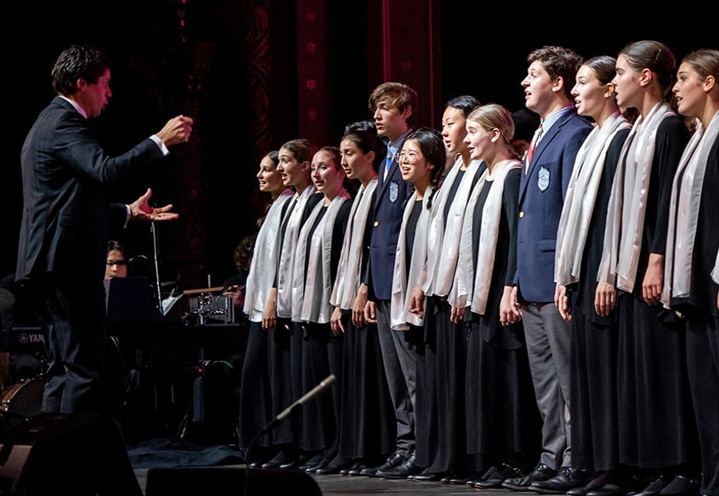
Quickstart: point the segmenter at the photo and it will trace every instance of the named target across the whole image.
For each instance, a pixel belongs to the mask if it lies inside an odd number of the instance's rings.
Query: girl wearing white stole
[[[394,449],[396,436],[394,432],[394,412],[387,384],[376,325],[364,322],[364,309],[367,299],[367,287],[361,283],[368,258],[368,238],[371,227],[372,206],[378,181],[377,171],[384,162],[386,147],[379,138],[374,122],[360,121],[347,126],[340,145],[341,165],[348,179],[360,182],[360,188],[352,202],[330,302],[334,307],[331,323],[333,335],[343,336],[341,371],[341,413],[339,427],[339,453],[328,466],[315,471],[318,475],[342,473],[356,475],[367,466],[374,466]]]
[[[310,178],[311,161],[318,147],[307,139],[296,139],[287,142],[280,147],[278,171],[282,174],[283,185],[294,187],[295,192],[284,215],[281,226],[275,283],[270,293],[262,320],[264,329],[268,331],[268,351],[273,417],[279,414],[302,395],[301,372],[301,357],[302,335],[293,331],[291,324],[291,293],[293,289],[294,266],[299,234],[308,215],[323,195],[318,193]],[[301,413],[298,409],[288,422],[283,422],[273,430],[274,445],[279,449],[276,456],[263,464],[262,468],[290,468],[296,465],[299,459],[298,442],[294,435],[301,424]]]
[[[277,150],[269,153],[261,160],[257,176],[260,191],[271,194],[271,203],[255,240],[254,251],[245,288],[244,311],[249,321],[249,334],[241,376],[239,416],[240,446],[246,450],[255,437],[272,419],[272,408],[267,357],[268,349],[268,334],[262,327],[262,319],[269,294],[274,282],[279,246],[279,233],[283,214],[293,193],[283,184],[281,174],[276,170],[279,160]],[[254,460],[247,460],[248,463],[268,457],[267,449],[271,444],[271,435],[266,435],[256,441],[257,452],[249,454]]]
[[[414,349],[417,355],[416,361],[421,360],[418,356],[424,354],[423,331],[423,316],[412,312],[413,293],[419,282],[419,278],[426,259],[427,237],[437,184],[446,160],[446,150],[440,133],[436,130],[428,128],[419,128],[411,133],[404,142],[399,161],[402,178],[413,185],[414,191],[405,206],[397,244],[390,305],[391,327],[394,332],[410,332],[410,340],[417,343]],[[424,423],[431,417],[415,400],[415,420],[416,450],[427,444],[420,437],[431,428]],[[416,392],[426,389],[426,377],[417,373],[416,380]],[[424,466],[418,460],[415,452],[414,470],[418,471]],[[428,455],[420,452],[419,459],[424,460],[429,459]]]
[[[697,474],[691,473],[698,456],[695,421],[686,374],[685,338],[683,325],[674,312],[661,306],[670,199],[673,179],[689,137],[687,127],[665,101],[675,70],[675,59],[668,47],[656,41],[646,40],[628,44],[618,55],[614,80],[619,108],[635,108],[639,114],[625,142],[616,171],[608,206],[603,255],[599,270],[597,294],[598,314],[606,314],[616,305],[618,324],[617,387],[619,441],[619,462],[630,476],[610,486],[625,491],[660,491],[665,487],[670,494],[690,492],[690,488],[684,488]],[[606,285],[614,285],[618,290],[614,299],[612,291],[605,291]]]
[[[598,268],[602,255],[607,206],[618,159],[631,125],[620,113],[612,83],[615,72],[616,58],[600,55],[586,61],[579,67],[573,92],[578,114],[590,118],[597,124],[578,151],[566,194],[558,229],[555,265],[555,280],[557,287],[555,302],[562,318],[571,323],[573,335],[570,376],[570,416],[572,424],[572,465],[593,475],[584,490],[590,491],[611,482],[619,465],[616,384],[617,330],[614,311],[607,315],[599,315],[595,306]]]
[[[474,487],[491,487],[509,476],[521,473],[522,467],[532,462],[523,457],[534,455],[540,425],[529,368],[519,307],[511,296],[516,267],[516,239],[521,162],[512,144],[514,125],[511,113],[501,105],[489,104],[478,107],[467,118],[467,135],[465,140],[473,160],[482,160],[487,164],[469,198],[461,230],[459,257],[449,298],[452,322],[466,324],[470,331],[467,349],[465,387],[467,451],[471,470],[481,473]]]
[[[426,468],[415,480],[438,480],[448,476],[458,482],[467,475],[466,466],[464,396],[466,333],[463,325],[450,323],[450,307],[446,300],[454,275],[458,252],[462,221],[470,192],[486,166],[483,162],[471,160],[468,148],[464,142],[466,117],[480,104],[474,96],[464,95],[450,100],[445,107],[442,120],[442,134],[448,154],[452,157],[453,163],[434,199],[429,229],[426,260],[413,295],[412,313],[425,318],[423,330],[424,353],[417,354],[417,374],[425,378],[424,387],[416,391],[417,413],[421,416],[424,412],[430,416],[417,422],[416,439],[416,463]]]
[[[333,281],[335,277],[349,210],[351,206],[350,197],[343,185],[345,176],[339,165],[339,148],[326,146],[316,152],[312,160],[311,179],[323,198],[311,211],[299,234],[295,257],[292,296],[292,319],[293,333],[301,334],[301,394],[306,394],[332,373],[337,378],[330,390],[303,405],[299,447],[307,459],[298,469],[312,472],[329,464],[338,452],[338,431],[341,373],[342,337],[331,337],[330,320],[333,309],[330,302]]]
[[[698,120],[697,128],[684,152],[675,178],[671,196],[669,228],[665,261],[665,281],[662,299],[664,304],[683,313],[687,320],[686,337],[688,376],[697,424],[701,458],[701,482],[697,492],[701,494],[719,494],[719,297],[719,230],[717,226],[717,213],[719,209],[719,84],[719,50],[700,49],[687,55],[680,65],[674,91],[679,111],[682,115]]]

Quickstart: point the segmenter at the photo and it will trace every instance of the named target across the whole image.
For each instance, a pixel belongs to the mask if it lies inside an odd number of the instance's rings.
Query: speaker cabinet
[[[142,496],[142,492],[129,459],[118,424],[112,419],[96,415],[40,414],[9,430],[0,444],[0,495],[25,496],[53,495],[94,496],[125,495]]]

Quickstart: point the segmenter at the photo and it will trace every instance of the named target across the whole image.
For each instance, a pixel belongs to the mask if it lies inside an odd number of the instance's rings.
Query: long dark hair
[[[375,158],[373,164],[375,171],[378,171],[380,167],[384,162],[387,150],[387,146],[378,136],[375,124],[371,121],[363,120],[346,125],[342,140],[351,140],[364,154],[368,154],[371,150],[375,152]]]

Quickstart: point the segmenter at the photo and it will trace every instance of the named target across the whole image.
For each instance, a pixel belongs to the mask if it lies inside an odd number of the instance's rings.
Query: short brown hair
[[[404,112],[408,107],[412,110],[407,120],[408,124],[413,120],[415,112],[417,99],[417,92],[409,86],[405,84],[397,82],[385,82],[376,87],[371,94],[369,98],[369,111],[374,112],[381,101],[385,101],[397,109],[400,113]]]

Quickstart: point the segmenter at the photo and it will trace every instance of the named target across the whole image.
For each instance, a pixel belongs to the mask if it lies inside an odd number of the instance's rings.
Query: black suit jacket
[[[117,157],[110,157],[97,141],[86,119],[65,99],[57,96],[40,114],[27,136],[22,149],[21,158],[24,206],[20,230],[16,276],[19,279],[36,278],[48,273],[59,273],[75,277],[102,280],[107,241],[109,206],[106,199],[106,187],[132,170],[162,158],[163,154],[158,145],[148,138],[127,152]]]

